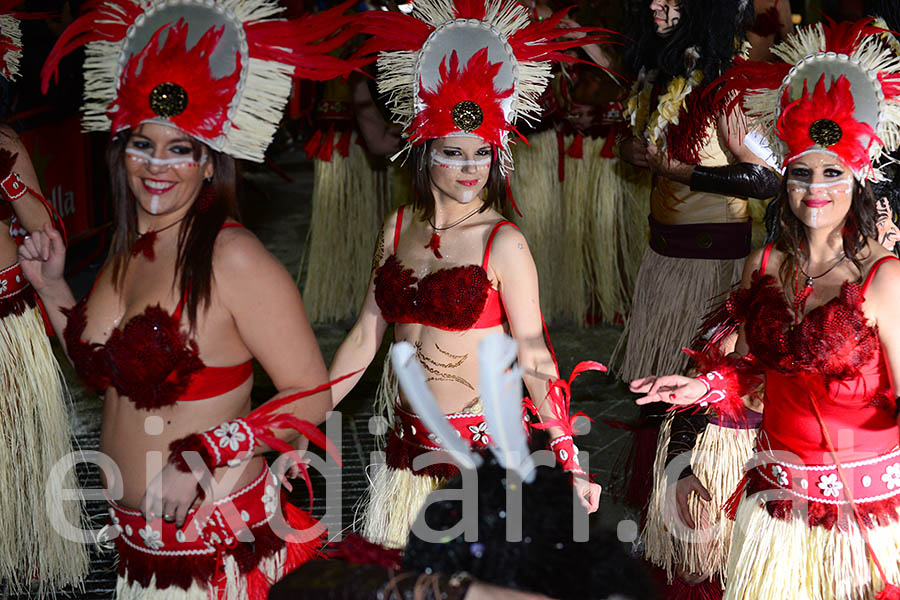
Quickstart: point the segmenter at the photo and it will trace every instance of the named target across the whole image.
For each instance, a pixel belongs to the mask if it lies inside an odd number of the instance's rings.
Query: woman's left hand
[[[600,497],[602,489],[600,485],[589,480],[586,475],[576,474],[573,478],[573,484],[576,493],[580,501],[590,514],[598,509]]]
[[[635,400],[636,404],[641,405],[658,402],[663,402],[675,405],[688,405],[697,403],[706,393],[709,389],[697,379],[679,375],[669,375],[660,377],[650,376],[634,380],[630,383],[629,388],[632,393],[646,394]]]
[[[149,485],[139,507],[146,520],[150,522],[160,517],[169,522],[174,521],[178,529],[183,526],[188,512],[200,495],[198,491],[198,480],[194,473],[187,473],[180,470],[171,463],[167,463],[162,470]]]

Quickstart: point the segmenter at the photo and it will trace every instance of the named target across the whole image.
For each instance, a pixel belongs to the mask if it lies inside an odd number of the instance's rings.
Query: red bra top
[[[90,389],[101,392],[111,386],[135,403],[137,408],[149,410],[171,405],[178,401],[194,401],[217,396],[232,390],[244,383],[252,375],[252,361],[228,367],[208,367],[200,360],[197,344],[181,330],[181,318],[186,294],[171,315],[158,305],[147,307],[144,312],[130,319],[124,327],[114,329],[105,344],[84,342],[82,337],[86,324],[86,304],[90,294],[66,312],[68,319],[64,334],[67,349],[76,371]],[[236,223],[225,223],[222,228],[240,226]]]
[[[841,458],[854,460],[852,453],[877,453],[891,449],[897,444],[897,428],[893,405],[894,391],[876,328],[868,324],[862,306],[865,294],[881,263],[896,257],[884,257],[874,264],[862,285],[851,281],[844,282],[839,295],[811,311],[795,324],[793,314],[774,276],[765,274],[771,245],[764,252],[760,270],[754,274],[750,288],[736,291],[728,301],[728,310],[744,327],[750,353],[766,372],[766,396],[762,427],[770,449],[791,451],[810,463],[821,464],[826,446],[819,422],[812,410],[810,397],[814,397],[832,436],[851,430],[865,433],[855,436],[852,445],[844,445],[851,453]]]
[[[405,268],[396,256],[403,216],[403,206],[397,212],[393,248],[394,253],[375,272],[375,298],[385,320],[390,323],[416,323],[451,331],[486,328],[502,325],[506,319],[499,292],[492,286],[486,270],[494,237],[500,228],[506,224],[514,226],[510,221],[501,221],[494,226],[489,236],[481,265],[466,265],[437,270],[420,279],[413,275],[413,270]]]

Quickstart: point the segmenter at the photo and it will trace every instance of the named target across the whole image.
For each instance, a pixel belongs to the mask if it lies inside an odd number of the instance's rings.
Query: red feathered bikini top
[[[393,249],[394,253],[375,271],[375,298],[385,320],[396,323],[417,323],[446,330],[453,331],[494,327],[502,324],[506,319],[499,293],[492,285],[486,270],[488,264],[492,242],[498,230],[505,225],[514,225],[508,221],[501,221],[494,226],[489,236],[481,265],[467,265],[438,270],[419,279],[411,269],[404,268],[396,255],[403,215],[402,206],[397,213]]]
[[[68,352],[76,371],[90,389],[101,392],[112,386],[120,395],[127,396],[140,409],[155,409],[182,401],[200,400],[220,395],[238,387],[252,375],[252,361],[228,367],[207,367],[200,358],[197,344],[181,330],[181,317],[186,295],[182,298],[171,315],[158,305],[147,307],[143,313],[132,318],[121,328],[115,328],[104,344],[83,342],[82,336],[86,325],[86,306],[90,293],[66,313],[68,318],[64,336]],[[225,223],[222,228],[241,225],[235,223]]]
[[[784,295],[773,275],[765,273],[772,245],[765,249],[760,270],[754,273],[751,288],[738,290],[728,300],[727,308],[732,317],[744,324],[747,342],[752,355],[767,367],[784,373],[802,371],[820,374],[829,379],[846,379],[857,377],[863,368],[880,359],[881,346],[876,329],[868,324],[862,306],[865,294],[879,266],[887,260],[898,260],[894,257],[884,257],[874,264],[862,285],[851,281],[844,282],[839,295],[811,311],[797,323]]]

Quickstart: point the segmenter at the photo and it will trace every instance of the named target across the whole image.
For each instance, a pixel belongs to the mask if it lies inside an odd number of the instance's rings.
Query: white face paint
[[[129,187],[139,208],[147,215],[160,216],[183,212],[190,204],[198,198],[205,179],[215,175],[208,151],[203,151],[195,158],[195,144],[188,135],[179,129],[155,123],[145,123],[132,133],[124,149],[124,165]]]
[[[846,193],[852,190],[853,177],[847,177],[829,182],[813,183],[803,180],[789,178],[787,181],[787,186],[789,193],[801,193],[810,190],[815,190],[822,189],[829,193]]]
[[[195,160],[192,156],[161,159],[153,157],[152,155],[139,149],[129,147],[124,150],[131,160],[143,162],[145,166],[180,168],[196,168],[206,162],[207,155],[204,149],[199,160]]]
[[[493,152],[490,145],[480,138],[471,136],[453,136],[433,140],[429,158],[429,174],[432,188],[436,201],[439,194],[447,199],[466,204],[478,201],[488,180],[493,159]]]
[[[471,160],[462,160],[441,156],[436,150],[432,149],[431,154],[431,165],[447,168],[453,168],[461,170],[465,167],[469,166],[478,169],[489,169],[492,161],[491,157],[486,157],[481,159]]]
[[[807,151],[801,156],[792,161],[787,169],[785,186],[791,211],[808,229],[832,229],[841,227],[849,212],[854,192],[854,181],[850,168],[831,152]]]

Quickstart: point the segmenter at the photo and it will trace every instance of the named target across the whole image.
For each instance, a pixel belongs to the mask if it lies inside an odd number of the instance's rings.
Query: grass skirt
[[[369,496],[363,507],[361,530],[363,537],[389,548],[400,548],[405,547],[413,523],[429,494],[443,485],[445,479],[425,474],[418,475],[407,469],[395,469],[384,464],[373,466],[374,472],[371,478]]]
[[[728,568],[728,576],[724,600],[873,600],[883,585],[867,554],[863,538],[855,521],[850,521],[845,528],[833,527],[829,530],[820,526],[809,527],[802,518],[782,519],[773,517],[755,498],[744,497],[738,509]],[[874,550],[881,561],[887,577],[892,582],[900,581],[900,522],[894,521],[867,529]]]
[[[647,248],[637,278],[630,316],[610,361],[621,379],[628,381],[644,376],[682,373],[687,367],[689,358],[682,350],[697,334],[705,316],[741,278],[745,259],[725,260],[689,259],[667,257]]]
[[[555,130],[546,130],[529,137],[530,145],[519,144],[514,147],[517,169],[511,174],[510,183],[514,197],[522,215],[510,214],[527,239],[539,276],[541,308],[548,323],[561,319],[584,325],[586,315],[593,310],[607,323],[628,313],[634,282],[649,235],[646,216],[650,197],[650,173],[601,155],[606,142],[604,138],[583,137],[583,158],[563,156],[565,177],[559,182],[559,141]],[[566,148],[572,143],[573,136],[569,135],[562,140]]]
[[[670,583],[678,568],[708,580],[715,577],[724,582],[734,522],[724,515],[723,506],[737,487],[743,475],[743,466],[752,455],[757,433],[757,429],[734,429],[710,423],[698,437],[690,462],[693,472],[710,493],[712,500],[707,502],[692,493],[688,501],[691,515],[698,528],[692,529],[681,522],[675,499],[675,486],[670,484],[665,472],[665,463],[672,421],[671,414],[661,426],[653,472],[653,486],[646,523],[642,536],[647,560],[665,570]]]
[[[563,194],[557,171],[558,158],[557,135],[554,130],[547,130],[529,136],[529,145],[513,144],[513,151],[516,168],[510,175],[510,186],[521,216],[509,208],[508,215],[521,230],[527,241],[538,273],[540,306],[546,321],[552,322],[567,313],[564,296],[574,296],[577,291],[561,289],[555,274],[559,271],[569,244],[560,238],[563,226],[562,205]],[[581,293],[583,284],[580,280],[577,293]]]
[[[12,594],[28,593],[29,597],[45,597],[54,589],[69,585],[78,585],[88,572],[87,544],[63,539],[52,523],[67,523],[69,527],[84,529],[81,500],[57,500],[61,489],[78,491],[73,462],[72,434],[63,379],[37,308],[28,307],[0,318],[0,408],[0,487],[3,497],[0,513],[0,578],[7,581],[7,591]],[[53,466],[57,466],[53,481],[49,481]]]
[[[381,224],[391,205],[392,177],[385,167],[373,168],[370,155],[354,141],[350,143],[348,157],[343,157],[337,152],[333,153],[330,161],[314,160],[314,183],[312,197],[312,211],[308,244],[309,256],[302,296],[310,322],[332,322],[355,317],[363,301],[370,277],[373,251]],[[340,136],[340,132],[333,132],[334,137]]]
[[[563,315],[581,323],[588,310],[597,315],[603,322],[612,323],[629,313],[635,281],[649,237],[648,219],[651,177],[648,170],[636,168],[617,159],[600,155],[607,142],[606,138],[584,136],[583,141],[583,158],[567,157],[562,199],[562,237],[554,241],[562,244],[566,254],[562,263],[550,275],[560,278],[553,283],[555,290],[578,290],[584,285],[584,294],[562,294],[566,309]],[[565,144],[568,148],[574,136],[565,136]]]

